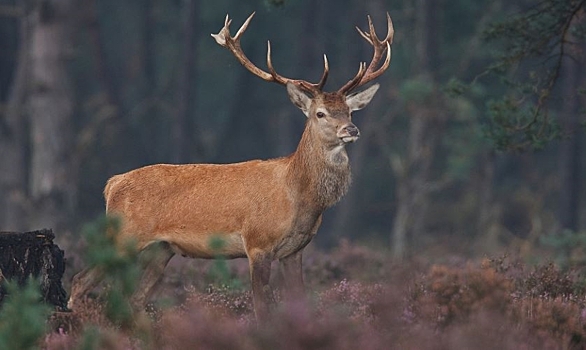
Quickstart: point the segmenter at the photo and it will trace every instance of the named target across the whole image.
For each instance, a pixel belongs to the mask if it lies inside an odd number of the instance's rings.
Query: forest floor
[[[281,301],[279,275],[274,265],[275,305],[270,323],[258,325],[253,316],[247,260],[221,261],[174,258],[167,270],[156,300],[147,313],[133,317],[130,323],[118,324],[108,318],[104,299],[89,298],[75,314],[75,326],[54,323],[54,330],[45,337],[41,347],[48,349],[78,349],[92,339],[93,349],[330,349],[578,349],[586,347],[586,295],[585,280],[579,268],[560,268],[551,262],[529,265],[515,257],[505,256],[475,260],[448,257],[440,264],[422,261],[412,261],[400,264],[393,263],[385,252],[342,241],[338,247],[327,253],[310,248],[304,256],[304,273],[308,298],[303,301]]]

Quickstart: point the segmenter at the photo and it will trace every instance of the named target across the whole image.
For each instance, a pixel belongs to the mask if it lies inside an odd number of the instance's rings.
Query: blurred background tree
[[[489,42],[499,44],[499,54],[489,70],[500,75],[508,88],[501,97],[489,100],[489,119],[486,130],[489,138],[497,149],[510,150],[533,148],[542,150],[552,139],[562,139],[558,151],[558,176],[560,183],[557,216],[560,226],[573,231],[581,230],[580,217],[584,207],[581,202],[584,179],[583,160],[584,97],[586,72],[584,68],[585,58],[586,20],[585,15],[586,1],[556,0],[538,2],[506,19],[495,22],[484,33]]]
[[[355,73],[358,62],[370,59],[370,48],[357,34],[352,26],[365,27],[368,13],[381,31],[387,10],[392,16],[396,31],[391,69],[379,79],[381,89],[371,105],[353,118],[364,136],[349,148],[355,182],[344,201],[327,213],[316,242],[323,247],[334,245],[341,236],[388,248],[397,259],[423,254],[442,256],[492,253],[507,248],[534,255],[541,237],[567,229],[577,233],[585,228],[583,132],[586,73],[584,67],[585,1],[567,1],[377,0],[262,0],[247,2],[228,0],[111,1],[0,0],[0,230],[24,230],[45,226],[55,228],[61,246],[76,249],[81,225],[103,212],[102,188],[110,176],[144,165],[162,162],[228,162],[282,156],[294,151],[306,118],[290,103],[284,90],[254,77],[208,36],[221,28],[226,12],[234,18],[234,29],[253,11],[258,12],[243,40],[244,49],[255,63],[264,65],[266,40],[272,40],[274,65],[285,75],[314,81],[321,73],[321,54],[329,55],[332,76],[325,90],[335,90]]]

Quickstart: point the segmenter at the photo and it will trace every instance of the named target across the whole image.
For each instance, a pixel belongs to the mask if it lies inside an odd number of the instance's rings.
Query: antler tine
[[[314,93],[322,89],[326,81],[329,69],[327,59],[324,54],[324,72],[319,83],[315,84],[302,80],[296,80],[285,77],[277,73],[273,66],[271,56],[271,49],[270,42],[267,43],[267,64],[269,73],[259,68],[250,61],[244,53],[239,42],[241,38],[255,14],[254,11],[244,22],[234,37],[231,36],[229,26],[232,21],[227,14],[225,19],[224,26],[218,34],[211,34],[218,44],[228,49],[238,60],[245,68],[258,77],[266,81],[276,82],[285,86],[288,82],[293,82],[311,92]]]
[[[326,82],[328,77],[329,71],[329,65],[328,60],[326,55],[325,53],[323,57],[324,59],[324,70],[322,74],[322,76],[318,84],[316,84],[316,87],[321,91]]]
[[[394,28],[389,14],[387,11],[387,34],[384,40],[380,40],[377,35],[370,16],[368,16],[369,28],[369,34],[370,42],[374,48],[373,58],[367,70],[366,76],[369,81],[379,76],[388,68],[390,61],[390,44],[392,41],[394,34]],[[386,49],[387,56],[383,65],[379,69],[375,71],[377,65]]]
[[[357,26],[355,27],[359,34],[372,45],[373,43],[373,42],[370,37],[368,33],[366,33],[363,31]]]
[[[360,77],[357,75],[340,89],[339,92],[348,93],[353,89],[363,85],[371,81],[384,73],[390,64],[391,54],[391,45],[394,34],[394,30],[389,13],[387,11],[387,24],[388,28],[386,37],[382,40],[378,38],[371,17],[367,15],[369,30],[367,33],[356,26],[358,32],[367,42],[373,46],[374,51],[372,59],[368,67],[364,69],[364,71],[359,70]],[[386,50],[386,58],[382,65],[377,70],[377,66]]]
[[[270,41],[267,41],[267,66],[270,73],[276,82],[285,85],[289,82],[292,82],[305,89],[309,92],[314,93],[321,91],[326,82],[329,72],[329,64],[326,56],[324,53],[324,71],[320,80],[318,83],[311,83],[307,81],[303,80],[291,79],[285,77],[277,73],[273,66],[272,61],[271,48]]]
[[[355,27],[360,35],[372,45],[373,43],[372,37],[374,37],[378,42],[382,43],[389,42],[391,45],[393,41],[394,31],[392,20],[388,12],[387,11],[386,17],[387,15],[387,27],[388,29],[387,34],[383,40],[378,39],[378,36],[376,35],[374,27],[370,16],[368,16],[369,26],[369,33],[364,32],[357,26]]]
[[[288,79],[278,74],[274,68],[272,63],[271,54],[271,48],[270,41],[267,41],[267,66],[269,70],[270,74],[271,74],[275,81],[281,84],[286,85],[288,81],[292,79]]]
[[[242,50],[240,43],[240,39],[255,14],[254,11],[247,19],[240,28],[237,33],[233,38],[230,33],[229,26],[232,21],[227,14],[224,25],[218,34],[211,34],[218,44],[228,49],[247,70],[265,81],[275,81],[272,75],[257,67],[249,60]]]
[[[377,40],[378,42],[378,37],[376,34],[376,32],[373,24],[372,19],[370,15],[367,15],[368,23],[369,27],[369,31],[370,37]]]
[[[387,29],[388,27],[387,35],[384,41],[389,43],[390,44],[394,43],[393,42],[394,32],[394,27],[389,13],[388,12],[386,13],[387,19]]]
[[[358,71],[354,78],[347,82],[343,87],[339,89],[339,92],[343,93],[347,93],[356,88],[364,76],[367,70],[366,69],[366,62],[360,62]]]
[[[241,36],[247,28],[250,22],[254,16],[255,14],[255,12],[253,12],[246,20],[239,29],[234,37],[234,40],[238,41],[239,40]]]

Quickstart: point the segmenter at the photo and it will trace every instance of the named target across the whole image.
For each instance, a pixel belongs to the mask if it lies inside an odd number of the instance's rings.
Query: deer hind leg
[[[130,302],[136,310],[143,310],[150,298],[155,288],[160,282],[165,268],[170,260],[175,254],[169,243],[165,242],[159,242],[148,247],[140,253],[139,260],[143,271],[135,292],[132,296]]]
[[[263,323],[268,320],[269,312],[269,306],[273,301],[273,297],[271,289],[269,285],[272,259],[267,255],[262,253],[249,256],[249,260],[254,308],[256,318],[258,322]]]
[[[72,285],[67,307],[72,310],[74,310],[80,301],[80,299],[86,295],[99,284],[103,277],[103,271],[98,268],[85,268],[79,272],[73,277],[72,281]]]

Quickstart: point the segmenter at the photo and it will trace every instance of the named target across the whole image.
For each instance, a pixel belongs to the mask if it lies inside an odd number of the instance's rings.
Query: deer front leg
[[[269,315],[269,306],[272,302],[272,292],[269,284],[272,259],[265,254],[257,254],[253,256],[249,256],[252,289],[254,309],[257,322],[262,323],[267,322]]]
[[[170,245],[166,242],[159,242],[152,247],[148,247],[140,253],[139,261],[143,270],[139,282],[135,291],[131,298],[131,305],[138,311],[144,310],[147,303],[150,298],[153,291],[160,282],[165,268],[168,263],[175,254]]]
[[[90,291],[96,287],[103,277],[103,270],[93,267],[91,268],[86,268],[82,270],[75,275],[72,280],[72,284],[71,288],[70,297],[67,305],[68,309],[74,310],[77,306],[80,301],[80,299],[87,295]]]
[[[299,299],[304,297],[304,285],[302,269],[302,252],[301,250],[284,258],[280,259],[281,269],[285,284],[285,289],[284,294],[287,298],[292,300]]]

